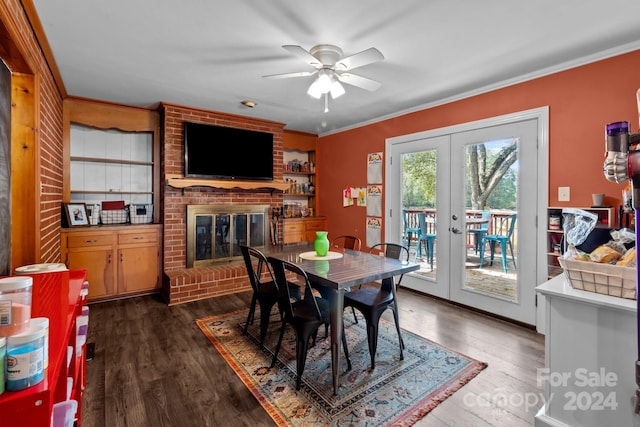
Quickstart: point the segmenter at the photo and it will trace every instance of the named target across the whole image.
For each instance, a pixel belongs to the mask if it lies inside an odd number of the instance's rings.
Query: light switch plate
[[[570,187],[558,187],[558,201],[570,201]]]

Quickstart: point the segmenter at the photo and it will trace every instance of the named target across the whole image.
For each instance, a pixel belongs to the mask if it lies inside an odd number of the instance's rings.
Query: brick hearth
[[[250,286],[244,265],[240,260],[207,267],[186,268],[186,206],[190,204],[265,204],[275,207],[281,207],[283,203],[283,196],[281,192],[264,189],[250,190],[228,190],[206,187],[191,187],[183,189],[173,188],[165,183],[163,193],[164,253],[163,257],[164,267],[163,293],[167,302],[172,305],[237,292],[249,290]],[[281,182],[283,178],[283,124],[244,117],[174,105],[165,103],[161,105],[163,138],[162,176],[173,175],[182,175],[184,170],[184,157],[182,127],[184,121],[204,123],[274,133],[274,180]]]

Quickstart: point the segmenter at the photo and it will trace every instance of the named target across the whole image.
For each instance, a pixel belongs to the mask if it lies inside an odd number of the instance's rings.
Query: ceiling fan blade
[[[304,77],[311,76],[317,73],[317,70],[313,71],[310,71],[296,72],[277,74],[261,76],[264,78],[275,79],[287,78],[298,77]]]
[[[381,87],[381,83],[372,79],[349,73],[337,74],[339,82],[348,84],[370,91],[374,91]]]
[[[283,45],[282,47],[289,52],[299,56],[309,65],[315,67],[321,67],[322,65],[317,58],[312,55],[306,50],[300,46],[296,45]]]
[[[336,63],[335,68],[337,70],[348,70],[356,68],[376,62],[384,60],[383,54],[377,49],[372,47],[363,51],[347,57],[343,58]]]

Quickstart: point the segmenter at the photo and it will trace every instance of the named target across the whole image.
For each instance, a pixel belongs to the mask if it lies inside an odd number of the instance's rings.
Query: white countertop
[[[561,274],[543,283],[536,288],[537,292],[545,296],[550,296],[563,298],[586,304],[596,305],[602,307],[607,307],[613,309],[637,312],[637,301],[629,299],[611,296],[582,290],[574,289],[565,278],[564,274]]]

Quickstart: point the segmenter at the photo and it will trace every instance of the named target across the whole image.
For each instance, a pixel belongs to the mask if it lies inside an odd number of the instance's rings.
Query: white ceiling
[[[326,0],[322,1],[282,0],[183,0],[33,0],[69,95],[148,107],[164,102],[282,122],[287,129],[324,134],[433,105],[640,48],[640,1],[634,0],[456,0]],[[314,77],[271,80],[262,75],[312,70],[301,58],[284,50],[281,45],[299,45],[308,50],[316,44],[337,44],[347,56],[374,46],[382,52],[386,60],[356,69],[354,73],[382,82],[382,87],[374,93],[346,85],[346,95],[330,101],[329,112],[324,114],[324,102],[310,97],[306,92]],[[239,104],[248,98],[258,104],[252,109]]]

